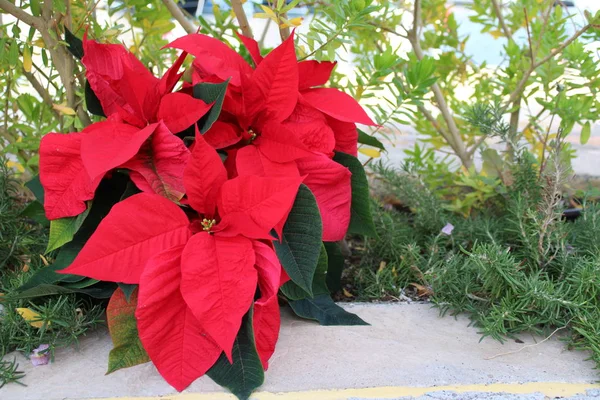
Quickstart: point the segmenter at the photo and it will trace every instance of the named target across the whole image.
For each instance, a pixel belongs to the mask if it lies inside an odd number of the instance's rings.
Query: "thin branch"
[[[185,15],[182,10],[178,7],[174,0],[162,0],[164,4],[174,19],[178,21],[179,23],[188,34],[195,33],[197,29],[189,20]]]
[[[49,93],[44,87],[31,72],[23,71],[23,74],[37,93],[39,94],[42,99],[54,112],[60,119],[61,115],[53,108],[53,102],[52,97]]]
[[[253,34],[251,29],[245,12],[242,4],[241,0],[231,0],[231,5],[239,25],[243,35],[250,38],[253,38]]]
[[[537,343],[523,346],[521,347],[517,350],[498,354],[495,355],[490,357],[486,357],[485,360],[491,360],[502,356],[514,354],[519,352],[527,348],[529,348],[537,346],[547,341],[555,334],[559,331],[568,327],[568,325],[564,325],[566,326],[560,327],[555,330],[547,337],[541,341]]]
[[[279,29],[280,33],[280,37],[282,42],[286,40],[290,35],[290,29],[288,26],[282,27],[280,25]],[[280,17],[286,20],[287,20],[287,16],[286,13],[283,13],[278,16]],[[281,19],[279,18],[278,18],[279,20]]]
[[[499,21],[501,28],[503,31],[508,40],[512,40],[512,34],[505,21],[499,4],[497,0],[491,0],[494,11]]]
[[[24,11],[7,0],[0,0],[0,8],[26,24],[35,28],[39,30],[43,27],[43,21],[39,18],[32,15]]]
[[[261,35],[260,37],[259,44],[259,48],[263,48],[264,47],[264,43],[266,39],[267,34],[272,21],[269,17],[269,19],[267,19]]]

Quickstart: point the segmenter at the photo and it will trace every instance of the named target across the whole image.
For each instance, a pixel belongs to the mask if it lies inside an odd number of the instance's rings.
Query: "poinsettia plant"
[[[343,261],[338,244],[349,233],[374,234],[369,205],[367,178],[357,157],[357,124],[375,124],[352,97],[334,88],[326,87],[335,62],[297,61],[293,34],[263,58],[254,39],[238,36],[252,58],[251,63],[221,41],[202,34],[190,34],[167,45],[183,51],[176,63],[159,79],[121,45],[98,43],[84,36],[82,41],[67,32],[69,47],[86,68],[86,101],[89,112],[106,118],[78,132],[46,134],[40,148],[40,175],[45,213],[52,225],[48,252],[58,249],[54,264],[39,272],[23,288],[24,295],[42,287],[47,294],[79,291],[98,297],[111,297],[107,309],[108,323],[115,347],[110,353],[109,372],[151,360],[168,383],[180,391],[205,373],[243,399],[261,384],[280,332],[280,301],[287,302],[300,317],[316,320],[325,325],[364,324],[363,320],[334,304],[329,293],[338,288]],[[187,56],[194,57],[186,75],[181,70]]]

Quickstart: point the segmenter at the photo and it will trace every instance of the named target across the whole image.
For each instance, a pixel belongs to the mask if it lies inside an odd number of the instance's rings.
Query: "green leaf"
[[[70,217],[62,218],[50,221],[50,227],[49,240],[45,253],[45,255],[71,241],[87,217],[91,208],[91,203],[88,203],[87,209],[79,215],[75,217]]]
[[[68,44],[67,49],[70,53],[78,59],[81,60],[84,55],[82,40],[73,34],[70,30],[65,27],[65,42]]]
[[[44,204],[44,190],[42,185],[41,184],[40,179],[38,174],[34,177],[25,184],[25,185],[33,194],[39,203]]]
[[[109,302],[107,309],[107,322],[113,345],[113,349],[109,352],[109,357],[107,375],[117,370],[130,367],[144,363],[149,362],[150,358],[143,347],[139,337],[135,315],[135,311],[137,306],[137,293],[132,293],[133,297],[127,298],[122,290],[117,289],[114,293]]]
[[[332,294],[342,289],[341,278],[343,270],[345,265],[345,261],[338,243],[330,242],[324,243],[327,253],[328,259],[328,263],[326,280],[326,284]]]
[[[46,218],[44,209],[42,204],[36,200],[29,203],[23,210],[19,215],[24,218],[29,218],[36,222],[45,227],[50,227],[50,221]]]
[[[64,287],[71,289],[83,289],[94,285],[101,281],[91,278],[86,278],[78,282],[65,284]]]
[[[137,284],[136,284],[117,283],[119,288],[122,290],[124,294],[127,301],[129,302],[133,293],[138,286]]]
[[[294,312],[299,316],[303,318],[315,320],[321,324],[326,326],[333,325],[370,325],[357,316],[357,315],[348,312],[334,303],[329,295],[323,294],[311,299],[306,299],[291,301],[289,303]]]
[[[583,125],[580,136],[580,144],[585,145],[588,141],[591,135],[591,125],[590,120]]]
[[[232,352],[233,362],[231,365],[223,352],[219,358],[207,373],[210,378],[218,384],[228,389],[241,400],[247,400],[255,389],[259,387],[264,381],[264,371],[257,351],[254,337],[252,321],[253,309],[251,308],[244,318],[242,325],[234,343]]]
[[[385,151],[385,148],[383,144],[376,138],[375,137],[370,135],[359,129],[357,129],[358,133],[358,143],[365,144],[374,147],[378,148]]]
[[[209,112],[198,121],[198,127],[201,134],[203,134],[208,131],[220,115],[229,80],[219,84],[207,83],[202,83],[198,84],[193,87],[193,97],[201,100],[208,104],[214,103]]]
[[[95,93],[91,87],[88,81],[86,81],[85,88],[85,100],[87,109],[91,114],[103,117],[107,117],[106,116],[99,100]]]
[[[322,230],[322,223],[320,213],[314,196],[308,187],[302,184],[299,189],[293,206],[283,229],[281,241],[273,241],[276,253],[283,267],[292,281],[312,297],[312,285],[321,250]]]
[[[7,300],[28,299],[63,294],[69,294],[76,293],[85,294],[94,298],[101,299],[109,298],[117,287],[113,282],[99,282],[91,287],[83,288],[73,288],[52,284],[42,284],[9,296],[6,296]]]
[[[352,191],[351,218],[348,233],[358,234],[362,235],[375,237],[377,236],[374,223],[372,217],[368,181],[363,166],[357,158],[342,152],[336,152],[333,159],[340,164],[347,167],[352,174],[351,181]]]
[[[324,245],[322,244],[320,253],[312,284],[312,295],[310,297],[322,294],[330,294],[326,283],[326,279],[328,264],[327,252]],[[303,299],[309,297],[306,291],[301,288],[295,283],[292,281],[288,281],[281,287],[281,291],[288,299],[295,300]]]
[[[30,8],[33,15],[37,17],[41,15],[41,11],[40,0],[31,0],[30,3]]]

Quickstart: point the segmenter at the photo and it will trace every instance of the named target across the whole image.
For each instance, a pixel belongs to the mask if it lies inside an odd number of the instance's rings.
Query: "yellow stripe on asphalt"
[[[272,393],[268,392],[257,392],[250,399],[255,400],[345,400],[350,398],[371,399],[389,399],[407,396],[421,396],[431,392],[448,391],[459,393],[473,392],[521,394],[541,393],[549,397],[564,397],[584,394],[586,390],[595,389],[600,389],[600,384],[581,384],[550,382],[544,383],[504,384],[489,384],[437,386],[431,387],[383,387],[355,389],[322,390],[295,392]],[[184,393],[174,395],[147,397],[119,397],[96,399],[90,400],[236,400],[234,395],[223,393],[205,393],[201,394]]]

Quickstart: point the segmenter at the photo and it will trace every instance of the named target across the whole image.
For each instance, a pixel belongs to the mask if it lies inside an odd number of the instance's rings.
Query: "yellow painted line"
[[[431,392],[448,391],[459,393],[472,392],[521,394],[541,393],[549,397],[564,397],[582,394],[591,389],[600,389],[600,384],[581,384],[550,382],[542,383],[508,384],[491,384],[459,385],[424,387],[383,387],[356,389],[322,390],[295,392],[272,393],[268,392],[258,392],[252,395],[251,400],[345,400],[349,398],[378,399],[389,399],[406,396],[421,396]],[[187,393],[172,395],[148,397],[119,397],[96,399],[89,400],[236,400],[235,396],[225,393],[205,393],[201,394]]]

